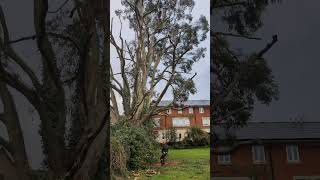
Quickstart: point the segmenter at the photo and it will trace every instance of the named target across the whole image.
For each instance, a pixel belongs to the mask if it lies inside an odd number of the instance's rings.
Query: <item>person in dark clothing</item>
[[[165,163],[165,161],[168,153],[169,147],[168,146],[164,141],[162,144],[162,154],[160,159],[162,167],[164,165]]]

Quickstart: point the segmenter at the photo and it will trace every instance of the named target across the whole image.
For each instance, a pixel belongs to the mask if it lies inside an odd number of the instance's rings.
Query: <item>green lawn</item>
[[[155,170],[160,171],[160,174],[149,177],[146,176],[142,177],[142,180],[186,180],[190,179],[197,180],[210,180],[210,170],[209,166],[210,156],[209,152],[210,152],[209,148],[199,148],[195,149],[169,149],[169,157],[168,161],[173,164],[160,167],[154,167]]]

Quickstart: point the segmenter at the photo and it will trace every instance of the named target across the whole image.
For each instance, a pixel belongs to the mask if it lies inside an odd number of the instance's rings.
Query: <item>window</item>
[[[178,108],[178,114],[182,114],[183,110],[183,108]]]
[[[210,118],[208,117],[202,117],[202,125],[205,126],[210,126]]]
[[[171,108],[170,108],[168,109],[167,110],[167,114],[171,114]]]
[[[189,118],[185,117],[186,118],[172,118],[172,123],[173,127],[181,127],[190,126],[190,123]]]
[[[261,163],[265,163],[265,155],[264,146],[262,145],[254,145],[253,147],[252,145],[253,161],[253,162],[257,164]]]
[[[193,107],[189,107],[189,114],[193,114]]]
[[[290,162],[298,162],[300,161],[299,154],[298,146],[296,145],[288,145],[286,146],[287,156],[287,161]]]
[[[204,108],[203,107],[199,107],[199,111],[200,113],[204,113]]]
[[[155,118],[153,119],[155,127],[160,127],[160,118]]]
[[[229,154],[220,154],[222,155],[218,155],[218,164],[231,164],[231,155]]]

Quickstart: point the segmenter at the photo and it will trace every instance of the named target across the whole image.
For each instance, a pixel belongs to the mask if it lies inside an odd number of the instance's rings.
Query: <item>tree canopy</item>
[[[211,98],[213,102],[211,104],[212,115],[211,122],[212,125],[222,125],[228,128],[243,126],[251,117],[254,108],[255,102],[259,101],[264,104],[268,104],[274,100],[278,100],[278,87],[274,79],[271,68],[264,56],[278,40],[277,35],[272,35],[270,42],[266,46],[251,53],[245,53],[234,50],[230,44],[229,38],[240,38],[254,40],[260,40],[262,39],[253,35],[263,26],[262,15],[268,5],[277,1],[272,0],[270,1],[266,0],[256,1],[246,0],[242,1],[214,0],[211,5],[211,16],[223,26],[227,29],[223,32],[218,32],[215,23],[211,28],[211,54],[212,59],[211,64]]]

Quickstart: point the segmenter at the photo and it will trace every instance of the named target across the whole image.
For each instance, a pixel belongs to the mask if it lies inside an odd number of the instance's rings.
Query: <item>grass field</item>
[[[152,167],[157,171],[161,173],[150,177],[145,176],[140,179],[144,180],[186,180],[190,179],[197,180],[210,180],[210,170],[209,166],[210,156],[209,152],[210,152],[209,148],[199,148],[195,149],[169,149],[169,156],[168,161],[169,165]]]

